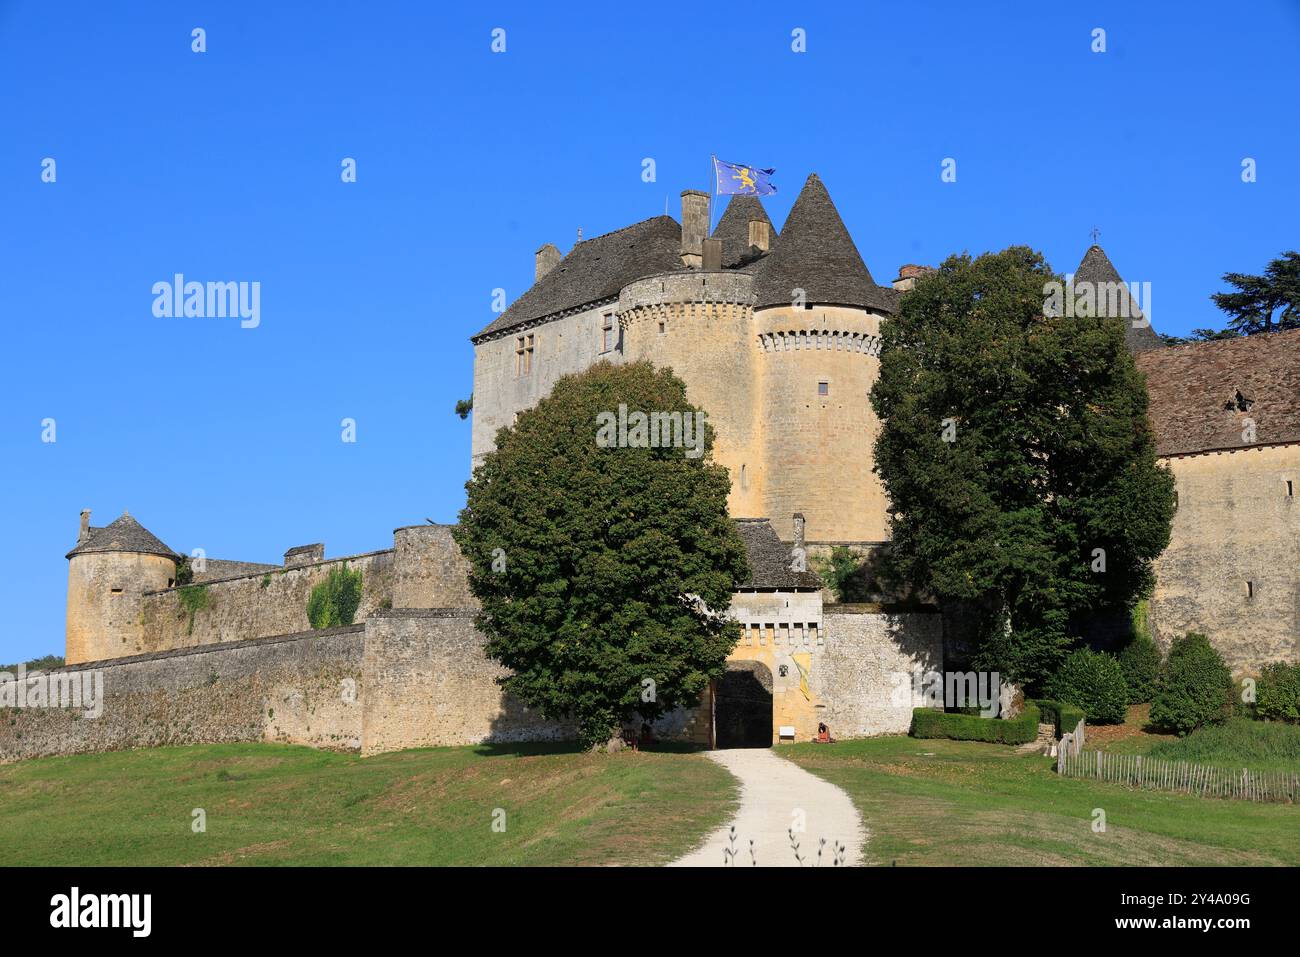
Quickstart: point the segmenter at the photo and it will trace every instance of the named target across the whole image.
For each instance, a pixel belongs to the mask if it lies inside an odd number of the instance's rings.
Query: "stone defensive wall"
[[[147,592],[141,598],[139,641],[135,647],[123,647],[122,654],[143,653],[310,631],[306,608],[312,589],[326,579],[332,570],[343,567],[362,573],[362,598],[355,617],[359,622],[384,609],[474,606],[467,584],[467,567],[451,537],[451,525],[424,525],[399,528],[394,533],[394,548],[343,557],[311,560],[323,550],[307,553],[308,559],[284,566],[260,566],[225,577],[212,577],[214,572],[235,563],[210,562],[190,586]]]
[[[234,742],[277,742],[364,754],[411,748],[500,742],[574,739],[571,725],[548,721],[504,693],[496,682],[504,671],[484,655],[485,637],[474,627],[474,608],[381,609],[360,624],[334,629],[206,644],[70,666],[51,673],[100,682],[99,715],[65,707],[0,708],[0,762],[33,757],[168,745]],[[875,606],[832,606],[822,610],[815,591],[795,602],[778,595],[741,595],[733,609],[745,622],[745,636],[731,657],[732,663],[759,662],[775,677],[772,726],[795,725],[799,740],[807,740],[825,720],[838,738],[907,731],[914,701],[893,697],[901,673],[942,668],[942,632],[938,615],[924,612],[887,612]],[[656,728],[660,738],[708,744],[711,703],[707,698],[699,707],[668,714]]]

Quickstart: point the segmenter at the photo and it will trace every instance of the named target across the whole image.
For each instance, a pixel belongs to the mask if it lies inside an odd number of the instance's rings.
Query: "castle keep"
[[[726,746],[809,739],[823,720],[841,737],[906,731],[917,694],[897,696],[898,675],[943,669],[943,628],[933,608],[837,604],[791,557],[849,543],[867,552],[888,543],[888,505],[871,458],[879,427],[868,398],[879,371],[880,330],[923,268],[906,265],[892,286],[877,286],[820,179],[812,175],[778,233],[758,199],[734,196],[712,232],[706,194],[683,192],[681,222],[662,215],[580,243],[565,255],[549,243],[536,252],[534,285],[474,338],[473,465],[492,450],[496,433],[548,393],[558,378],[601,361],[647,361],[674,369],[716,430],[715,458],[732,474],[730,509],[747,549],[752,575],[736,585],[731,611],[744,627],[725,676],[700,704],[662,719],[660,736]],[[498,667],[484,657],[464,563],[446,525],[398,527],[389,549],[326,559],[321,543],[290,548],[281,565],[214,559],[193,562],[193,581],[178,585],[182,558],[128,514],[97,528],[83,511],[76,544],[68,554],[67,669],[104,671],[104,716],[88,722],[65,710],[26,710],[0,729],[0,758],[184,742],[270,740],[370,752],[417,746],[570,737],[572,729],[544,720],[500,693]],[[1148,384],[1159,455],[1176,476],[1178,499],[1171,544],[1159,561],[1148,620],[1159,643],[1190,630],[1204,631],[1238,673],[1300,654],[1300,331],[1167,348],[1120,290],[1116,313]],[[312,632],[306,607],[313,588],[343,566],[363,577],[356,625]],[[1074,281],[1122,287],[1119,275],[1098,245],[1081,262]]]

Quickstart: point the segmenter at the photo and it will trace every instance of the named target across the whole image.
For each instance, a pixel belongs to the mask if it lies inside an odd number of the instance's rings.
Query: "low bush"
[[[1079,649],[1070,654],[1044,685],[1045,697],[1075,705],[1083,709],[1091,723],[1122,723],[1127,713],[1128,687],[1119,662],[1112,656],[1086,649]]]
[[[1055,725],[1056,736],[1059,738],[1068,732],[1073,732],[1077,727],[1079,722],[1086,719],[1086,714],[1082,708],[1067,702],[1062,702],[1050,699],[1033,699],[1025,704],[1032,704],[1038,708],[1043,722],[1050,721]]]
[[[1284,662],[1273,662],[1263,668],[1256,683],[1255,713],[1258,718],[1291,722],[1300,721],[1300,664],[1291,664]]]
[[[1128,694],[1128,703],[1133,704],[1150,702],[1154,694],[1161,663],[1161,657],[1158,647],[1150,636],[1138,631],[1119,653],[1118,660],[1126,682]]]
[[[938,738],[1018,745],[1034,740],[1037,734],[1040,713],[1037,707],[1028,704],[1020,715],[1013,719],[985,718],[976,716],[943,712],[935,709],[917,708],[913,710],[912,736],[918,738]]]
[[[1173,641],[1168,656],[1160,672],[1150,714],[1151,721],[1155,726],[1182,736],[1204,725],[1221,722],[1232,713],[1233,684],[1230,670],[1204,634],[1190,633]]]

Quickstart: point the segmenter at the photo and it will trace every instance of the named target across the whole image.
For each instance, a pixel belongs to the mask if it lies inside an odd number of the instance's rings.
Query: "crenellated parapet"
[[[876,358],[880,357],[881,339],[879,335],[848,330],[820,328],[792,329],[761,333],[757,336],[760,352],[767,353],[801,351],[827,351],[855,353]]]

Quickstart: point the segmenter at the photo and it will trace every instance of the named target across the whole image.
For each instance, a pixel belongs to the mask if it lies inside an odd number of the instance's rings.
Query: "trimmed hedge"
[[[1054,700],[1071,702],[1084,710],[1093,723],[1122,723],[1126,717],[1129,689],[1119,662],[1111,656],[1084,648],[1070,654],[1045,684],[1045,694]]]
[[[914,708],[911,735],[917,738],[940,738],[1016,745],[1033,741],[1037,735],[1040,713],[1038,708],[1027,704],[1021,715],[1012,719],[988,718],[945,712],[928,708]]]
[[[1086,720],[1085,712],[1077,706],[1069,703],[1048,699],[1033,699],[1025,703],[1032,704],[1038,708],[1044,721],[1050,720],[1054,723],[1056,735],[1058,739],[1068,732],[1073,732],[1080,721]]]

